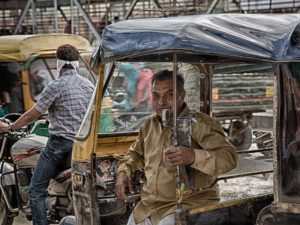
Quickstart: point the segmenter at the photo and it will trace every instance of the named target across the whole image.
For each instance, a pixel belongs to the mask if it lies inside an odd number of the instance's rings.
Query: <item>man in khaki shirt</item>
[[[174,212],[176,208],[178,200],[178,196],[176,196],[176,165],[184,165],[188,167],[193,171],[191,179],[194,185],[194,191],[185,191],[181,201],[182,207],[186,209],[208,205],[213,203],[219,201],[219,190],[216,180],[217,176],[227,172],[235,168],[237,164],[237,155],[234,148],[227,140],[224,135],[222,127],[212,118],[202,113],[196,113],[195,120],[192,124],[192,129],[191,136],[192,142],[191,147],[171,146],[171,131],[170,127],[163,127],[162,120],[162,109],[170,109],[172,114],[173,102],[173,71],[163,70],[153,75],[152,82],[153,109],[157,113],[148,120],[141,126],[139,134],[135,142],[129,149],[127,153],[119,163],[116,185],[116,194],[118,198],[127,201],[128,199],[125,192],[127,186],[130,192],[133,192],[130,176],[137,170],[143,169],[146,177],[146,181],[141,191],[141,200],[136,206],[126,225],[174,225]],[[185,95],[184,84],[184,80],[181,75],[177,75],[177,116],[185,116],[191,113],[184,100]]]

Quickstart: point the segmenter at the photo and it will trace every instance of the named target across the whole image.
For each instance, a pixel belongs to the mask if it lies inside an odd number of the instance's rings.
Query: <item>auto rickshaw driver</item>
[[[133,192],[130,176],[137,170],[144,169],[147,182],[143,186],[141,194],[141,200],[136,206],[128,221],[127,225],[142,225],[151,224],[170,225],[175,223],[175,212],[178,201],[178,196],[175,191],[175,183],[176,171],[175,166],[185,166],[189,174],[189,178],[194,181],[193,190],[185,188],[181,201],[181,204],[184,209],[208,205],[218,201],[219,197],[218,185],[216,183],[216,177],[235,168],[237,164],[237,154],[234,147],[226,139],[221,126],[213,119],[202,113],[196,113],[191,128],[191,146],[173,145],[171,135],[171,128],[167,126],[163,127],[162,114],[162,110],[167,108],[171,110],[174,106],[179,117],[189,116],[191,112],[184,100],[185,95],[184,84],[184,80],[181,75],[177,75],[177,91],[173,91],[173,71],[163,70],[154,74],[152,80],[152,88],[153,108],[156,114],[149,119],[141,126],[139,134],[135,142],[129,149],[127,153],[119,162],[117,179],[116,184],[116,194],[118,198],[128,202],[125,190],[127,186],[130,192]],[[173,92],[176,92],[176,102],[175,107],[173,101]],[[188,187],[187,183],[184,187]]]

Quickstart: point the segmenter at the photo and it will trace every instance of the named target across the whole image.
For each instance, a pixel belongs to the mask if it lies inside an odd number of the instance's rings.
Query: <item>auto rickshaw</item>
[[[56,79],[57,75],[56,70],[56,50],[60,45],[68,43],[77,47],[81,54],[79,72],[95,83],[95,77],[89,69],[87,58],[93,50],[88,40],[80,36],[65,34],[45,34],[43,35],[20,35],[0,36],[0,64],[1,78],[0,91],[1,95],[0,102],[0,117],[8,113],[21,113],[31,108],[45,86],[52,80]]]
[[[140,197],[140,191],[145,179],[142,171],[137,171],[132,178],[135,193],[130,195],[130,200],[126,203],[116,198],[114,189],[118,159],[124,154],[135,139],[140,125],[153,113],[151,106],[151,94],[146,83],[141,89],[140,82],[151,78],[151,74],[161,69],[169,68],[174,71],[174,77],[178,72],[184,75],[187,93],[186,102],[192,110],[199,111],[214,117],[213,89],[216,76],[227,67],[237,68],[241,65],[246,65],[253,70],[266,67],[273,77],[272,107],[273,123],[272,133],[274,137],[272,148],[259,149],[256,145],[248,149],[238,150],[239,160],[237,168],[232,171],[217,178],[220,187],[221,201],[209,207],[200,206],[186,211],[186,224],[219,225],[219,224],[242,225],[300,224],[299,134],[300,80],[300,15],[220,14],[218,15],[202,15],[121,21],[108,26],[104,29],[102,42],[92,61],[92,65],[99,68],[99,79],[93,96],[73,147],[72,166],[72,180],[76,225],[124,224],[133,207]],[[239,120],[228,112],[225,119],[219,120],[229,135],[234,128],[233,123]],[[237,79],[252,80],[259,79],[255,74],[241,73]],[[272,151],[271,158],[261,152]],[[224,72],[223,80],[231,74]],[[126,66],[126,71],[120,68]],[[136,83],[130,86],[130,82]],[[148,78],[144,73],[148,73]]]

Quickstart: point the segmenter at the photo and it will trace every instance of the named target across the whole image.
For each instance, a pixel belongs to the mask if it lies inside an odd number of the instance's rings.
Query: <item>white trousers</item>
[[[175,214],[173,213],[171,214],[170,214],[165,217],[161,220],[160,221],[158,225],[174,225]],[[127,225],[153,225],[150,218],[146,218],[143,222],[136,224],[136,223],[133,217],[133,214],[131,214],[128,220]]]

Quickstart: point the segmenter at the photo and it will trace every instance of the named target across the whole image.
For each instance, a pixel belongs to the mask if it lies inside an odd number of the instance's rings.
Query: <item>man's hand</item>
[[[126,172],[121,172],[117,175],[115,191],[118,199],[124,200],[126,202],[128,201],[128,197],[126,195],[126,187],[128,187],[130,193],[133,194],[135,194],[134,193],[130,177],[128,176]]]
[[[0,121],[0,132],[8,132],[9,130],[9,124],[6,123],[2,121]]]
[[[195,154],[193,149],[188,147],[180,146],[176,147],[171,147],[167,148],[166,153],[166,157],[172,165],[189,165],[193,163],[195,159]]]

